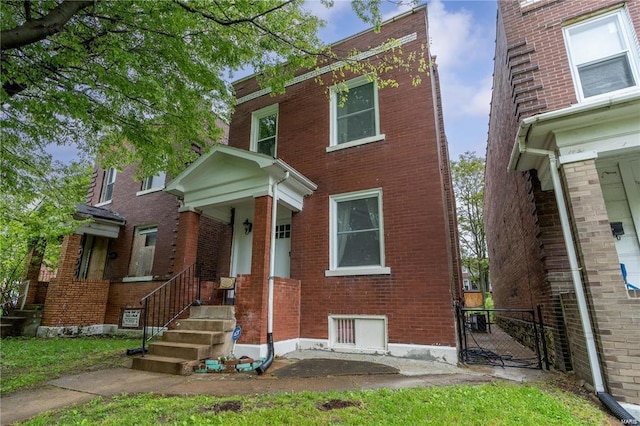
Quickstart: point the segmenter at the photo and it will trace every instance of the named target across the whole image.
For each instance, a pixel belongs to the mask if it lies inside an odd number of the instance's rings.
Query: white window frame
[[[631,24],[631,20],[626,8],[623,7],[587,20],[581,21],[563,28],[564,39],[575,89],[579,102],[590,101],[601,99],[616,94],[638,90],[640,86],[639,56],[640,48],[636,34]],[[571,31],[586,25],[612,17],[613,15],[616,19],[621,33],[621,37],[626,46],[622,51],[626,55],[635,85],[617,90],[587,97],[585,97],[583,91],[577,65],[596,64],[612,57],[608,57],[604,57],[593,61],[580,64],[575,64],[571,53]],[[612,56],[619,56],[621,53]]]
[[[391,273],[391,269],[385,265],[384,223],[383,216],[382,188],[365,190],[329,196],[329,270],[325,270],[325,276],[341,276],[364,275],[387,275]],[[338,202],[349,201],[372,197],[376,196],[378,200],[379,226],[379,235],[380,265],[375,265],[338,267],[338,253],[337,222],[338,214],[337,212]]]
[[[329,343],[329,348],[339,351],[368,353],[376,353],[381,351],[386,352],[388,349],[388,319],[386,315],[367,315],[358,314],[356,315],[329,315],[328,319],[329,331],[328,329]],[[383,347],[366,347],[360,344],[363,336],[366,336],[366,331],[359,323],[373,321],[380,322],[382,326],[382,333],[381,337],[383,342]],[[338,325],[341,320],[353,321],[354,325],[353,335],[354,343],[339,343],[340,333],[338,329]]]
[[[116,179],[117,171],[115,168],[109,168],[104,171],[103,175],[103,179],[100,196],[100,202],[95,206],[100,206],[108,204],[112,202]],[[106,190],[109,185],[111,185],[111,191],[110,196],[107,200],[106,195]]]
[[[330,143],[326,150],[328,152],[344,149],[365,144],[385,140],[385,135],[380,133],[380,120],[379,107],[378,88],[376,82],[371,80],[365,76],[362,76],[331,87],[330,90]],[[375,131],[375,135],[370,137],[355,140],[342,143],[338,143],[338,122],[337,111],[340,101],[340,94],[346,89],[352,89],[369,83],[373,84],[374,109]]]
[[[274,114],[276,115],[276,127],[275,140],[274,157],[277,158],[278,144],[279,118],[279,104],[274,104],[255,111],[252,113],[251,128],[250,150],[254,152],[258,152],[259,130],[259,121],[264,118]]]
[[[166,172],[161,172],[153,176],[149,176],[142,181],[141,190],[136,193],[137,196],[159,191],[164,189],[165,185],[166,177]],[[161,183],[160,185],[152,186],[153,184],[154,178],[158,178]]]

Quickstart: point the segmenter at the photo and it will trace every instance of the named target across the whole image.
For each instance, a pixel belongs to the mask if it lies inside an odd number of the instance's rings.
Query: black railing
[[[141,352],[144,357],[146,343],[163,331],[176,319],[191,306],[195,303],[199,303],[201,287],[197,264],[193,264],[185,269],[141,299],[141,304],[143,307],[143,334]]]

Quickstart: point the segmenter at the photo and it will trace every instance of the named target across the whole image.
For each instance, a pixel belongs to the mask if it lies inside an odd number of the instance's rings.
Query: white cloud
[[[480,24],[470,11],[463,8],[453,11],[446,10],[446,4],[439,0],[432,0],[428,7],[429,33],[431,40],[432,54],[436,56],[440,78],[445,120],[450,123],[469,118],[488,117],[491,96],[492,80],[491,74],[494,45],[493,29]]]

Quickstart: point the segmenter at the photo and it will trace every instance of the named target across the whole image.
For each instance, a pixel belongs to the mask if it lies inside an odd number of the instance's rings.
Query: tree
[[[454,190],[456,198],[458,225],[462,263],[470,272],[472,282],[476,282],[483,294],[483,301],[488,291],[489,275],[489,263],[487,253],[486,238],[483,217],[484,183],[485,159],[477,156],[472,152],[466,152],[460,156],[458,161],[452,161],[451,167]]]
[[[67,166],[53,163],[46,151],[48,145],[75,145],[81,153],[80,164],[97,158],[103,167],[136,166],[139,177],[150,176],[161,170],[176,175],[196,155],[192,147],[194,143],[205,149],[217,142],[221,133],[216,124],[218,118],[226,119],[233,108],[234,95],[227,81],[234,70],[248,66],[260,74],[259,83],[277,93],[283,92],[286,84],[300,68],[312,69],[327,61],[344,60],[346,69],[377,76],[391,69],[405,69],[415,73],[414,80],[428,71],[428,64],[421,55],[399,55],[396,46],[390,40],[390,57],[380,54],[365,61],[350,60],[355,51],[341,57],[322,45],[316,34],[323,22],[303,9],[303,0],[162,0],[154,1],[120,0],[4,0],[0,2],[0,100],[1,106],[0,185],[3,213],[11,211],[11,204],[20,204],[19,214],[0,229],[2,236],[21,235],[30,241],[44,233],[52,240],[65,228],[51,225],[58,222],[57,213],[70,215],[78,202],[83,200],[87,186],[56,187],[66,174],[81,182],[87,169],[78,165]],[[375,26],[380,25],[379,0],[354,0],[351,5],[359,17]],[[22,233],[13,233],[21,220],[36,221],[43,226],[25,227]],[[320,0],[329,8],[334,0]],[[19,247],[5,239],[4,246]],[[383,86],[394,82],[380,80]]]

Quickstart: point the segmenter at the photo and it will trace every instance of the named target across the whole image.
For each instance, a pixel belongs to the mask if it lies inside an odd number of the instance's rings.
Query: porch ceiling
[[[302,211],[304,197],[312,194],[317,187],[313,182],[281,160],[261,154],[223,145],[219,145],[193,163],[178,176],[166,185],[165,191],[180,197],[183,201],[182,210],[197,210],[206,215],[225,222],[230,220],[229,207],[254,198],[272,194],[272,184],[281,180],[289,173],[289,178],[278,186],[278,197],[281,204],[294,211]]]
[[[512,151],[508,169],[518,171],[537,170],[544,190],[551,188],[548,172],[549,162],[548,157],[535,150],[554,151],[558,156],[560,163],[566,163],[605,156],[622,155],[640,150],[640,90],[630,93],[596,101],[571,106],[560,110],[552,111],[527,118],[521,121]]]

